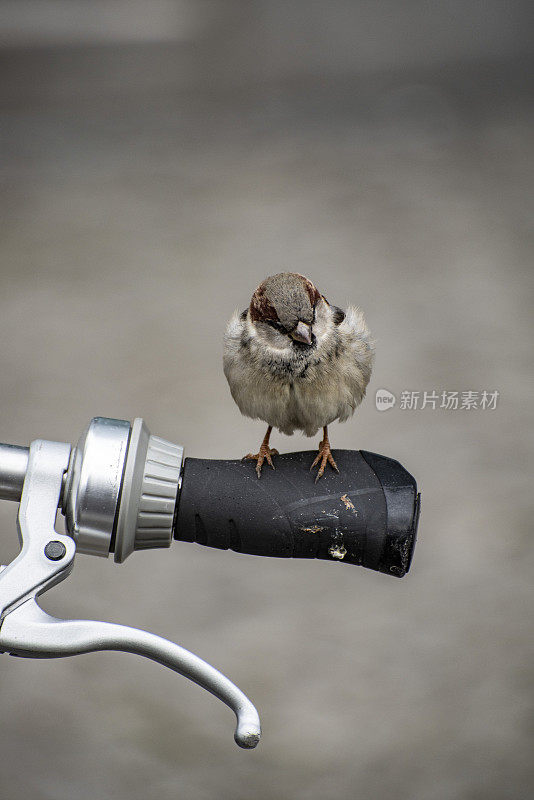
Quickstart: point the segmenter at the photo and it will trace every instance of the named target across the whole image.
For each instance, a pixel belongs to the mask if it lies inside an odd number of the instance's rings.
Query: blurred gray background
[[[399,459],[418,478],[424,502],[412,571],[403,581],[342,564],[259,559],[179,543],[170,550],[134,554],[123,566],[81,555],[71,578],[46,597],[45,606],[52,614],[107,619],[144,627],[177,641],[215,664],[247,692],[261,711],[265,737],[255,752],[240,751],[232,742],[233,715],[208,694],[161,667],[123,654],[96,654],[53,662],[2,657],[0,691],[2,757],[0,795],[11,800],[131,799],[310,800],[518,800],[532,796],[531,640],[532,596],[532,155],[532,3],[496,0],[341,2],[202,0],[2,0],[0,69],[1,141],[0,441],[26,444],[36,437],[75,442],[91,416],[144,417],[154,432],[183,444],[191,457],[238,457],[259,445],[264,425],[241,418],[227,391],[221,365],[221,333],[234,307],[244,308],[262,277],[286,269],[306,273],[334,303],[360,303],[378,342],[378,358],[366,401],[351,422],[331,429],[333,446],[373,450]],[[375,410],[377,390],[500,391],[497,410]],[[2,564],[16,555],[15,505],[0,504]],[[318,441],[274,435],[273,445],[284,451],[316,447]]]

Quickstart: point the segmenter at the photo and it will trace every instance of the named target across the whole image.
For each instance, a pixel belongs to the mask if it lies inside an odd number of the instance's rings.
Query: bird
[[[254,291],[248,308],[243,311],[236,310],[228,322],[224,336],[223,369],[233,399],[244,416],[265,421],[269,427],[257,453],[249,453],[242,459],[255,461],[258,479],[265,461],[274,469],[272,457],[280,454],[270,446],[271,429],[276,428],[283,434],[290,435],[297,430],[312,438],[322,427],[323,437],[310,470],[317,466],[316,482],[323,476],[327,464],[339,472],[330,447],[327,427],[335,420],[346,421],[363,400],[374,362],[374,343],[362,312],[358,307],[349,306],[344,310],[328,302],[310,279],[298,273],[284,272],[267,277]]]

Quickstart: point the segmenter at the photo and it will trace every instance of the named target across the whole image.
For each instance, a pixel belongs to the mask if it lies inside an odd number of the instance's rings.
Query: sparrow
[[[374,344],[361,310],[353,305],[344,310],[329,303],[309,279],[298,273],[284,272],[266,278],[253,293],[249,308],[241,312],[235,311],[228,323],[224,338],[223,368],[232,396],[243,415],[266,422],[269,427],[257,453],[248,453],[243,459],[256,461],[256,472],[259,479],[264,460],[274,469],[272,457],[279,452],[268,444],[272,430],[276,428],[283,434],[292,435],[296,429],[311,437],[322,427],[323,437],[311,469],[319,465],[315,481],[323,475],[328,462],[334,470],[339,471],[331,451],[327,428],[334,420],[345,421],[352,415],[363,399],[371,373],[374,357]]]

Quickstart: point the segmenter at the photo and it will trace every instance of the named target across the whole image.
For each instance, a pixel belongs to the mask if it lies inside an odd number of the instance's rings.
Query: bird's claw
[[[331,452],[329,441],[323,439],[319,445],[319,451],[310,468],[310,472],[320,461],[320,465],[314,482],[317,483],[324,473],[326,465],[328,462],[335,471],[339,473],[339,470]]]
[[[265,460],[274,470],[275,468],[271,456],[280,454],[277,449],[261,445],[258,453],[256,454],[249,453],[243,457],[242,461],[249,460],[256,460],[256,471],[258,478],[260,478],[262,466]]]

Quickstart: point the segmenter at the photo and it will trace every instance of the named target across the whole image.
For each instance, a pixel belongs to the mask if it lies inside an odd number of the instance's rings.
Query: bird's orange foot
[[[329,440],[326,437],[320,442],[318,454],[315,459],[310,468],[310,472],[317,464],[320,464],[315,480],[315,484],[321,478],[325,470],[326,464],[329,463],[335,471],[339,473],[339,470],[331,452]]]
[[[260,479],[263,462],[266,461],[274,469],[271,456],[280,454],[276,448],[271,448],[267,445],[262,444],[258,453],[254,454],[250,453],[244,456],[242,460],[256,460],[256,472],[258,477]]]

